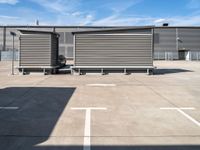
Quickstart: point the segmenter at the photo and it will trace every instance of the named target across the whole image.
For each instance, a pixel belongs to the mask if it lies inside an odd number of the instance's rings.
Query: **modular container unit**
[[[73,32],[75,41],[74,45],[75,49],[74,62],[74,69],[80,71],[80,69],[125,69],[123,70],[132,69],[144,69],[148,71],[153,69],[153,27],[140,27],[136,28],[125,28],[115,29],[103,30],[91,31]]]
[[[59,34],[58,34],[54,32],[34,31],[26,30],[19,30],[20,32],[20,45],[19,64],[19,69],[23,71],[33,71],[43,70],[45,74],[47,70],[51,71],[58,67],[58,44]]]

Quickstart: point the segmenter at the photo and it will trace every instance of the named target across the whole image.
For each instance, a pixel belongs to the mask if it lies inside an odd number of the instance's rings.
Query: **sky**
[[[0,0],[0,25],[35,25],[36,20],[39,20],[40,25],[45,25],[86,26],[128,26],[151,25],[155,25],[159,26],[166,22],[173,26],[200,26],[200,0]]]

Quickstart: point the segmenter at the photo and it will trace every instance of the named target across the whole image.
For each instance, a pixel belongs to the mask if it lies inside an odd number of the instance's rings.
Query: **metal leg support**
[[[22,75],[24,75],[24,68],[22,68]]]
[[[81,75],[81,71],[79,67],[78,72],[78,74]]]
[[[150,75],[150,72],[148,68],[147,71],[147,75]]]
[[[124,68],[124,75],[127,75],[127,70],[128,69]]]
[[[44,67],[43,70],[43,74],[46,75],[46,71]]]
[[[75,74],[74,73],[74,70],[72,68],[70,71],[71,75]]]
[[[101,71],[101,75],[104,75],[104,71],[102,67]]]

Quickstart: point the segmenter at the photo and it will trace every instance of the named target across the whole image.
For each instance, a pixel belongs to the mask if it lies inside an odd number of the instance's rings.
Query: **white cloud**
[[[92,25],[96,25],[101,26],[99,25],[115,26],[131,26],[140,25],[143,21],[144,26],[146,22],[147,23],[150,23],[152,19],[153,18],[147,17],[139,17],[137,16],[127,17],[115,15],[111,16],[109,16],[109,17],[94,21],[92,24]]]
[[[113,15],[102,19],[93,21],[91,24],[92,25],[99,26],[103,25],[103,26],[107,25],[108,26],[129,26],[146,25],[162,25],[162,23],[167,22],[171,25],[183,26],[190,25],[200,25],[200,15],[192,16],[180,16],[161,18],[156,17],[152,17],[144,16],[146,17],[140,16],[128,16],[128,17],[116,15]]]
[[[78,11],[71,14],[71,15],[76,17],[81,15],[82,13]]]
[[[0,0],[0,3],[4,4],[8,4],[15,5],[17,2],[18,4],[18,0]]]
[[[142,1],[143,0],[123,0],[125,1],[119,0],[109,1],[105,5],[99,6],[101,10],[109,9],[111,14],[100,19],[96,18],[97,14],[98,13],[96,9],[90,10],[83,10],[83,6],[79,7],[83,1],[79,0],[31,0],[45,9],[45,11],[39,11],[33,8],[34,9],[23,7],[25,8],[15,8],[16,16],[0,15],[0,24],[4,24],[8,23],[14,25],[20,25],[35,24],[35,20],[37,19],[40,21],[40,25],[84,25],[107,26],[119,26],[154,25],[161,25],[165,22],[167,22],[171,25],[178,25],[182,26],[187,25],[200,25],[200,12],[198,9],[194,10],[196,12],[186,16],[159,17],[144,16],[136,15],[127,13],[129,8],[133,6]],[[5,3],[14,4],[18,2],[18,0],[0,0],[0,3]],[[189,0],[194,3],[195,0]],[[50,14],[47,17],[46,14]],[[200,0],[197,1],[200,2]]]
[[[3,19],[18,19],[20,18],[16,16],[12,16],[0,15],[0,18]]]
[[[115,0],[113,1],[107,1],[105,5],[101,6],[104,8],[110,9],[111,10],[115,13],[120,13],[127,10],[128,8],[132,7],[132,6],[137,4],[143,0],[124,0],[126,1],[119,0]]]
[[[48,11],[52,11],[58,13],[64,14],[68,13],[72,13],[78,5],[79,4],[79,0],[32,0],[30,1],[34,2],[43,7]]]
[[[94,18],[92,15],[89,15],[85,16],[85,18],[78,24],[82,26],[84,25],[88,25],[91,24]]]
[[[200,15],[196,15],[198,16],[180,16],[169,18],[168,17],[169,22],[171,25],[186,26],[200,26]]]
[[[81,4],[80,0],[53,0],[55,1],[49,0],[30,0],[33,2],[43,7],[46,11],[54,13],[53,14],[54,18],[51,19],[53,20],[47,21],[52,23],[50,24],[59,25],[86,25],[90,23],[93,19],[93,14],[87,11],[87,12],[80,11],[79,5]]]
[[[159,18],[161,19],[157,19],[154,21],[157,25],[157,23],[162,23],[167,22],[167,20],[163,18]]]

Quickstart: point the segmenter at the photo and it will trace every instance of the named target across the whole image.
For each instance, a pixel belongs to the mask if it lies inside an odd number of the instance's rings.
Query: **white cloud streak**
[[[200,25],[200,15],[194,16],[178,16],[165,18],[149,17],[134,16],[128,17],[113,15],[114,16],[109,16],[109,17],[94,21],[93,23],[92,21],[92,25],[98,26],[100,25],[123,26],[128,26],[145,25],[162,25],[162,23],[167,22],[171,25],[183,26],[190,25]]]
[[[94,15],[89,12],[83,12],[79,10],[80,0],[53,0],[55,1],[49,0],[30,0],[33,2],[41,6],[46,9],[46,11],[52,12],[55,16],[54,20],[52,23],[56,25],[84,25],[89,24],[92,20]]]
[[[15,5],[17,2],[18,4],[18,0],[0,0],[0,4],[6,4]]]
[[[109,9],[115,13],[123,13],[121,12],[125,11],[131,7],[141,2],[142,1],[144,0],[128,0],[124,1],[120,0],[115,0],[110,2],[108,1],[105,3],[106,4],[101,7],[105,8]]]
[[[162,23],[167,22],[171,25],[178,25],[182,26],[189,25],[196,25],[196,26],[200,25],[200,13],[196,8],[194,12],[187,16],[158,17],[136,15],[134,14],[127,14],[127,10],[129,10],[129,8],[134,9],[134,5],[135,5],[144,0],[126,0],[126,2],[119,0],[109,1],[102,6],[99,6],[101,11],[106,9],[110,10],[110,14],[101,18],[97,18],[99,12],[97,12],[95,8],[93,10],[83,10],[83,7],[80,7],[83,1],[79,0],[30,0],[35,3],[41,7],[46,10],[44,12],[48,14],[53,17],[46,17],[43,13],[33,9],[27,8],[20,8],[16,9],[19,15],[17,16],[0,15],[0,24],[7,24],[5,23],[14,24],[34,24],[35,20],[38,19],[40,20],[40,25],[80,25],[109,26],[126,26],[149,25],[162,25]],[[19,1],[17,0],[0,0],[0,3],[15,4]],[[198,6],[195,2],[196,1],[200,2],[200,0],[190,0],[191,5],[189,6],[194,9],[193,5]]]
[[[20,18],[16,16],[12,16],[0,15],[0,18],[3,19],[18,19]]]

